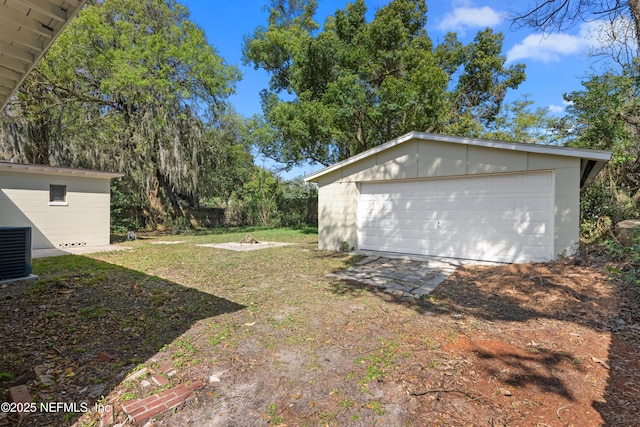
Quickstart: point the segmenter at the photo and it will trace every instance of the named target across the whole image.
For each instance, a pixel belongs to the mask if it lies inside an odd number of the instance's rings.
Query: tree
[[[321,32],[313,18],[317,4],[314,0],[287,2],[274,0],[271,4],[268,26],[258,28],[246,38],[243,50],[244,61],[271,73],[270,87],[261,93],[264,118],[256,119],[253,135],[263,154],[289,166],[296,165],[308,160],[327,165],[374,147],[411,130],[438,132],[448,130],[455,133],[469,133],[470,126],[456,126],[463,120],[481,126],[494,118],[508,89],[516,87],[525,78],[522,66],[504,67],[505,59],[501,54],[502,36],[488,29],[480,33],[469,46],[462,46],[452,34],[447,37],[450,43],[435,49],[425,29],[427,8],[424,0],[394,0],[377,11],[373,20],[368,23],[365,15],[367,10],[364,0],[356,0],[327,18]],[[456,87],[451,93],[447,92],[450,85]]]
[[[304,225],[312,225],[317,226],[318,201],[318,192],[317,185],[313,183],[306,183],[302,177],[298,177],[281,183],[282,190],[277,202],[280,215],[280,225],[296,227],[300,227]]]
[[[242,201],[245,215],[244,222],[249,225],[254,225],[271,226],[278,225],[278,207],[277,202],[282,192],[281,182],[278,176],[262,168],[254,167],[250,179],[244,183],[243,187],[236,192],[237,200]]]
[[[606,73],[599,76],[594,76],[583,83],[584,89],[564,95],[570,103],[560,129],[563,130],[569,146],[583,148],[609,150],[613,152],[612,158],[595,182],[582,190],[581,204],[582,232],[584,238],[591,239],[601,237],[598,233],[602,231],[599,225],[602,218],[606,217],[614,222],[640,216],[640,149],[638,143],[640,138],[640,95],[637,81],[633,76]]]
[[[190,21],[188,9],[173,0],[151,0],[142,2],[133,0],[97,0],[89,3],[61,35],[23,85],[14,102],[7,109],[4,132],[11,140],[11,156],[25,161],[121,171],[127,175],[117,184],[123,201],[141,207],[150,225],[181,217],[183,205],[196,206],[203,193],[203,183],[213,183],[210,155],[229,149],[225,144],[244,146],[223,136],[225,126],[220,119],[235,121],[228,116],[226,101],[240,75],[237,69],[226,64],[209,44],[203,31]]]
[[[450,77],[457,76],[457,81],[453,90],[448,94],[452,110],[451,125],[449,131],[458,134],[470,133],[464,129],[465,117],[475,123],[478,128],[482,129],[490,125],[495,119],[500,110],[508,89],[515,89],[525,80],[524,65],[517,64],[505,69],[506,56],[501,55],[502,45],[504,37],[501,33],[495,33],[488,28],[482,31],[478,32],[472,43],[466,46],[459,42],[455,33],[448,33],[443,44],[439,45],[436,49],[436,54],[442,67]]]
[[[524,97],[509,104],[505,104],[493,122],[487,126],[481,135],[484,138],[507,141],[531,143],[558,144],[562,143],[564,134],[554,131],[558,126],[558,120],[550,116],[548,108],[541,108],[531,109],[535,102],[525,95]]]
[[[581,206],[582,228],[583,237],[591,239],[599,237],[600,221],[606,217],[615,222],[627,218],[636,218],[640,216],[640,83],[640,71],[638,59],[640,35],[640,0],[619,1],[599,0],[595,1],[579,0],[564,0],[559,2],[536,1],[533,7],[515,17],[517,23],[544,31],[565,30],[581,22],[600,20],[601,24],[597,29],[602,48],[596,54],[607,56],[610,61],[608,69],[600,75],[593,75],[583,82],[584,89],[564,95],[569,104],[567,115],[558,121],[557,129],[564,134],[568,145],[586,148],[612,150],[612,159],[593,184],[582,190]]]
[[[629,17],[633,23],[633,32],[637,47],[640,40],[640,0],[563,0],[559,1],[535,0],[533,5],[523,12],[517,12],[514,17],[514,22],[519,25],[523,25],[544,31],[565,31],[581,22],[603,19],[613,22],[625,17]]]

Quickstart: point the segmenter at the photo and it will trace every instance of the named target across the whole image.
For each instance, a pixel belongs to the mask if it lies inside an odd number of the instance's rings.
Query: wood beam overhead
[[[4,108],[9,99],[45,53],[63,29],[73,18],[84,5],[87,0],[0,0],[0,108]]]

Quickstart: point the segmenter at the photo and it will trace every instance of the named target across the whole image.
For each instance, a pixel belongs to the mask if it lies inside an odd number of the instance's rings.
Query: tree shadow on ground
[[[473,352],[481,359],[488,361],[486,374],[499,379],[505,384],[517,388],[525,387],[531,384],[535,384],[537,388],[543,391],[550,391],[571,401],[575,400],[574,396],[562,381],[554,373],[563,363],[571,359],[572,355],[566,352],[543,349],[537,349],[536,354],[527,355],[522,352],[516,352],[508,350],[488,350],[477,345]],[[584,372],[584,369],[578,367],[577,371]]]
[[[444,316],[454,319],[474,319],[490,322],[514,322],[523,324],[522,333],[526,334],[526,323],[532,320],[542,324],[554,321],[561,321],[588,328],[605,337],[608,333],[611,338],[608,361],[610,368],[603,402],[593,402],[593,406],[601,415],[606,425],[621,425],[633,419],[633,413],[640,403],[640,351],[631,345],[628,337],[611,327],[621,313],[617,296],[619,290],[609,280],[603,265],[592,265],[582,260],[565,260],[553,263],[461,268],[429,295],[416,300],[394,296],[379,288],[352,281],[336,280],[331,283],[332,290],[335,294],[357,296],[365,292],[371,292],[383,299],[407,306],[426,316]],[[489,361],[487,373],[499,379],[504,384],[516,387],[532,386],[544,391],[549,391],[570,401],[575,399],[567,385],[553,372],[567,368],[587,375],[577,357],[569,351],[557,351],[551,348],[536,348],[537,355],[511,351],[514,347],[489,351],[477,346],[469,349],[485,362]]]
[[[7,401],[6,392],[10,386],[25,384],[36,401],[76,403],[86,402],[90,406],[103,396],[107,396],[130,372],[191,328],[198,321],[245,308],[231,301],[153,276],[82,256],[68,255],[38,260],[34,263],[34,272],[42,277],[37,281],[12,283],[0,289],[0,346],[3,350],[0,359],[0,389]],[[72,424],[81,414],[36,413],[21,421],[21,426],[56,425]],[[110,357],[97,357],[101,352]],[[37,366],[39,371],[37,376],[34,370]]]
[[[607,361],[609,366],[609,376],[603,401],[594,401],[592,406],[601,414],[607,426],[637,425],[637,415],[640,404],[640,293],[634,284],[619,282],[617,284],[618,294],[623,296],[623,303],[615,317],[609,325],[611,339]]]

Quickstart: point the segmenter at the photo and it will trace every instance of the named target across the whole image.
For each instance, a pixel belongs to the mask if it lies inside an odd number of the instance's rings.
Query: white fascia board
[[[0,162],[0,172],[10,172],[36,174],[82,177],[104,179],[111,179],[120,178],[124,176],[122,173],[106,172],[88,169],[83,169],[60,167],[55,167],[43,165],[2,162]]]
[[[414,138],[414,133],[409,133],[376,147],[370,149],[327,167],[320,170],[309,175],[304,178],[305,182],[315,182],[319,177],[366,158]]]
[[[423,132],[410,132],[400,137],[356,155],[330,166],[313,173],[304,178],[306,182],[315,182],[322,176],[356,162],[379,153],[409,140],[416,139],[428,141],[435,141],[483,147],[543,154],[554,155],[587,159],[606,163],[611,157],[612,153],[608,151],[594,150],[533,144],[500,141],[475,138],[434,134]]]

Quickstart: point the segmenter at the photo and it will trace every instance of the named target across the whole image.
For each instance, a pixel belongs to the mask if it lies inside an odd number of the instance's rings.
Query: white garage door
[[[539,173],[513,174],[397,182],[361,183],[358,210],[358,248],[363,249],[506,262],[541,261],[552,259],[554,189],[553,174],[549,172]]]

